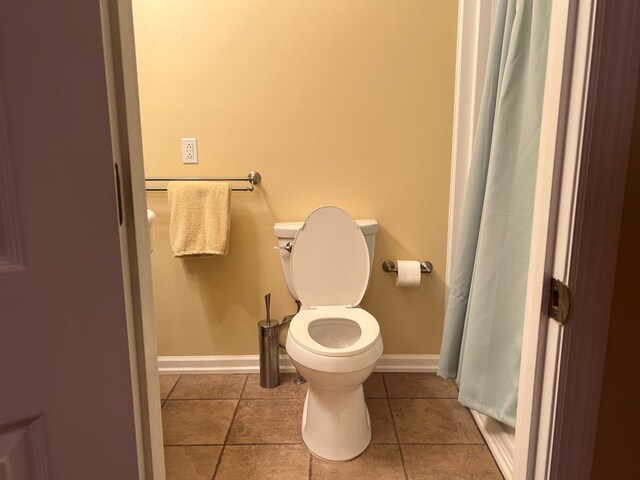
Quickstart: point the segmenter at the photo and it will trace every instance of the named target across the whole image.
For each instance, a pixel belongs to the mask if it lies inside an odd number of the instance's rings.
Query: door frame
[[[554,48],[549,54],[538,174],[551,180],[536,187],[535,228],[531,257],[535,269],[530,269],[525,322],[513,478],[588,478],[575,474],[577,464],[585,465],[581,473],[590,471],[599,401],[624,186],[633,111],[627,98],[635,98],[638,62],[634,52],[640,48],[640,29],[632,29],[640,20],[640,6],[618,0],[556,0],[552,7],[552,33],[564,48]],[[139,392],[141,423],[138,440],[145,465],[144,478],[164,479],[164,470],[155,332],[152,313],[151,268],[146,231],[146,204],[132,10],[131,3],[125,0],[103,0],[103,30],[110,34],[105,46],[108,73],[113,81],[120,153],[123,160],[123,205],[128,228],[128,271],[131,281],[132,325],[130,343],[137,370],[131,374],[135,389]],[[484,39],[465,36],[470,15],[479,32],[491,25],[486,12],[487,0],[460,0],[458,50],[448,258],[448,272],[466,174],[479,97],[478,82],[483,80],[477,60],[487,53]],[[575,303],[567,326],[558,328],[542,312],[547,296],[544,286],[552,274],[568,282]],[[475,52],[468,56],[460,56],[461,47],[475,44]],[[458,119],[471,113],[474,121],[461,128]],[[463,80],[460,72],[474,72],[473,81]],[[468,97],[472,99],[473,109],[466,106]],[[559,262],[565,272],[555,269]],[[600,189],[603,184],[613,188]]]
[[[111,133],[115,164],[119,167],[119,199],[121,207],[121,244],[131,370],[140,480],[162,480],[166,478],[165,468],[156,335],[153,314],[153,299],[150,248],[148,227],[139,97],[136,64],[132,6],[131,0],[100,0],[100,10],[107,82]]]
[[[575,169],[572,176],[576,178],[571,199],[563,200],[563,192],[569,176],[565,165],[559,195],[560,215],[556,224],[549,223],[556,231],[556,244],[547,251],[545,278],[550,274],[568,284],[571,292],[572,304],[569,320],[561,329],[545,315],[537,318],[550,327],[545,348],[547,353],[557,348],[559,359],[551,365],[545,360],[541,397],[541,411],[546,413],[547,423],[539,423],[539,438],[546,434],[549,441],[537,442],[536,457],[537,470],[552,479],[590,478],[596,435],[619,238],[640,63],[640,6],[633,0],[604,0],[581,2],[575,0],[569,3],[569,26],[575,21],[573,76],[571,80],[567,122],[558,124],[557,131],[564,131],[564,144],[549,145],[549,151]],[[587,29],[591,32],[590,55],[584,63],[584,74],[578,69],[580,49],[584,44]],[[563,204],[573,204],[571,217],[565,223],[562,218]],[[572,124],[578,122],[571,110],[579,111],[582,130],[571,133]],[[580,109],[572,109],[572,97],[581,98]],[[553,334],[554,329],[560,329],[558,336]],[[577,159],[572,166],[572,154]]]
[[[534,230],[526,307],[514,472],[514,478],[582,479],[590,477],[597,425],[608,329],[634,109],[638,75],[640,43],[640,8],[632,1],[608,0],[564,0],[553,2],[550,37],[554,48],[549,50],[534,215]],[[569,318],[563,327],[547,315],[550,278],[558,278],[569,286],[572,306]],[[528,439],[518,443],[518,436]]]
[[[552,447],[553,422],[558,391],[558,378],[556,373],[562,358],[561,340],[564,328],[547,316],[548,286],[551,278],[555,277],[567,283],[568,256],[571,249],[581,151],[589,89],[589,76],[593,46],[595,1],[584,2],[580,5],[572,0],[563,0],[553,4],[548,44],[555,46],[548,53],[544,103],[542,116],[531,251],[524,325],[518,412],[516,431],[520,438],[527,438],[527,442],[518,442],[514,456],[514,478],[549,478],[548,466]]]
[[[558,0],[553,2],[549,43],[555,47],[548,54],[533,224],[533,231],[524,326],[516,431],[511,452],[508,432],[494,420],[476,415],[487,442],[506,477],[518,479],[549,478],[589,478],[597,421],[623,196],[633,116],[633,103],[627,99],[635,98],[640,34],[632,28],[640,22],[640,9],[632,1],[592,0]],[[459,0],[459,25],[470,25],[478,40],[462,39],[468,32],[459,32],[454,135],[447,275],[455,245],[455,228],[459,219],[473,134],[468,118],[461,121],[460,115],[474,116],[480,103],[476,96],[483,78],[469,75],[486,65],[483,35],[488,35],[490,20],[478,13],[483,0]],[[564,327],[549,319],[546,310],[549,280],[557,277],[569,285],[573,303],[571,318]]]

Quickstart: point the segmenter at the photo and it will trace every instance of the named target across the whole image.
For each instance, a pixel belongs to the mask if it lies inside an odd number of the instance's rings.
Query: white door
[[[42,2],[23,0],[0,2],[0,476],[3,480],[42,479],[139,479],[139,465],[121,255],[99,7],[98,2]]]

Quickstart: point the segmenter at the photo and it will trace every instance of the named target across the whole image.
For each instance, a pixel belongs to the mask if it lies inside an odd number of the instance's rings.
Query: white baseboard
[[[513,475],[513,464],[515,444],[515,430],[490,417],[476,411],[470,410],[494,458],[506,480],[511,480]]]
[[[375,372],[386,372],[390,373],[397,372],[436,373],[438,369],[439,355],[435,354],[383,354],[376,367]]]
[[[158,362],[159,372],[164,374],[233,373],[259,373],[259,355],[229,355],[227,356],[158,356]],[[439,355],[427,354],[383,354],[376,367],[375,372],[412,372],[433,373],[437,371]],[[284,353],[280,358],[280,372],[294,372],[295,370],[288,356]]]

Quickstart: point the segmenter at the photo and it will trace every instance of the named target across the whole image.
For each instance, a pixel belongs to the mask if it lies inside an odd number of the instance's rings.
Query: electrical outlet
[[[181,138],[182,154],[182,158],[183,164],[198,164],[197,139],[195,138]]]

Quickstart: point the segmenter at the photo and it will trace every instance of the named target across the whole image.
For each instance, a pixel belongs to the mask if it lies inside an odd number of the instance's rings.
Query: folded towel
[[[167,186],[170,218],[169,232],[171,248],[175,257],[188,256],[200,256],[225,255],[228,250],[228,241],[230,229],[230,184],[224,183],[208,182],[204,181],[184,182],[169,182]]]

